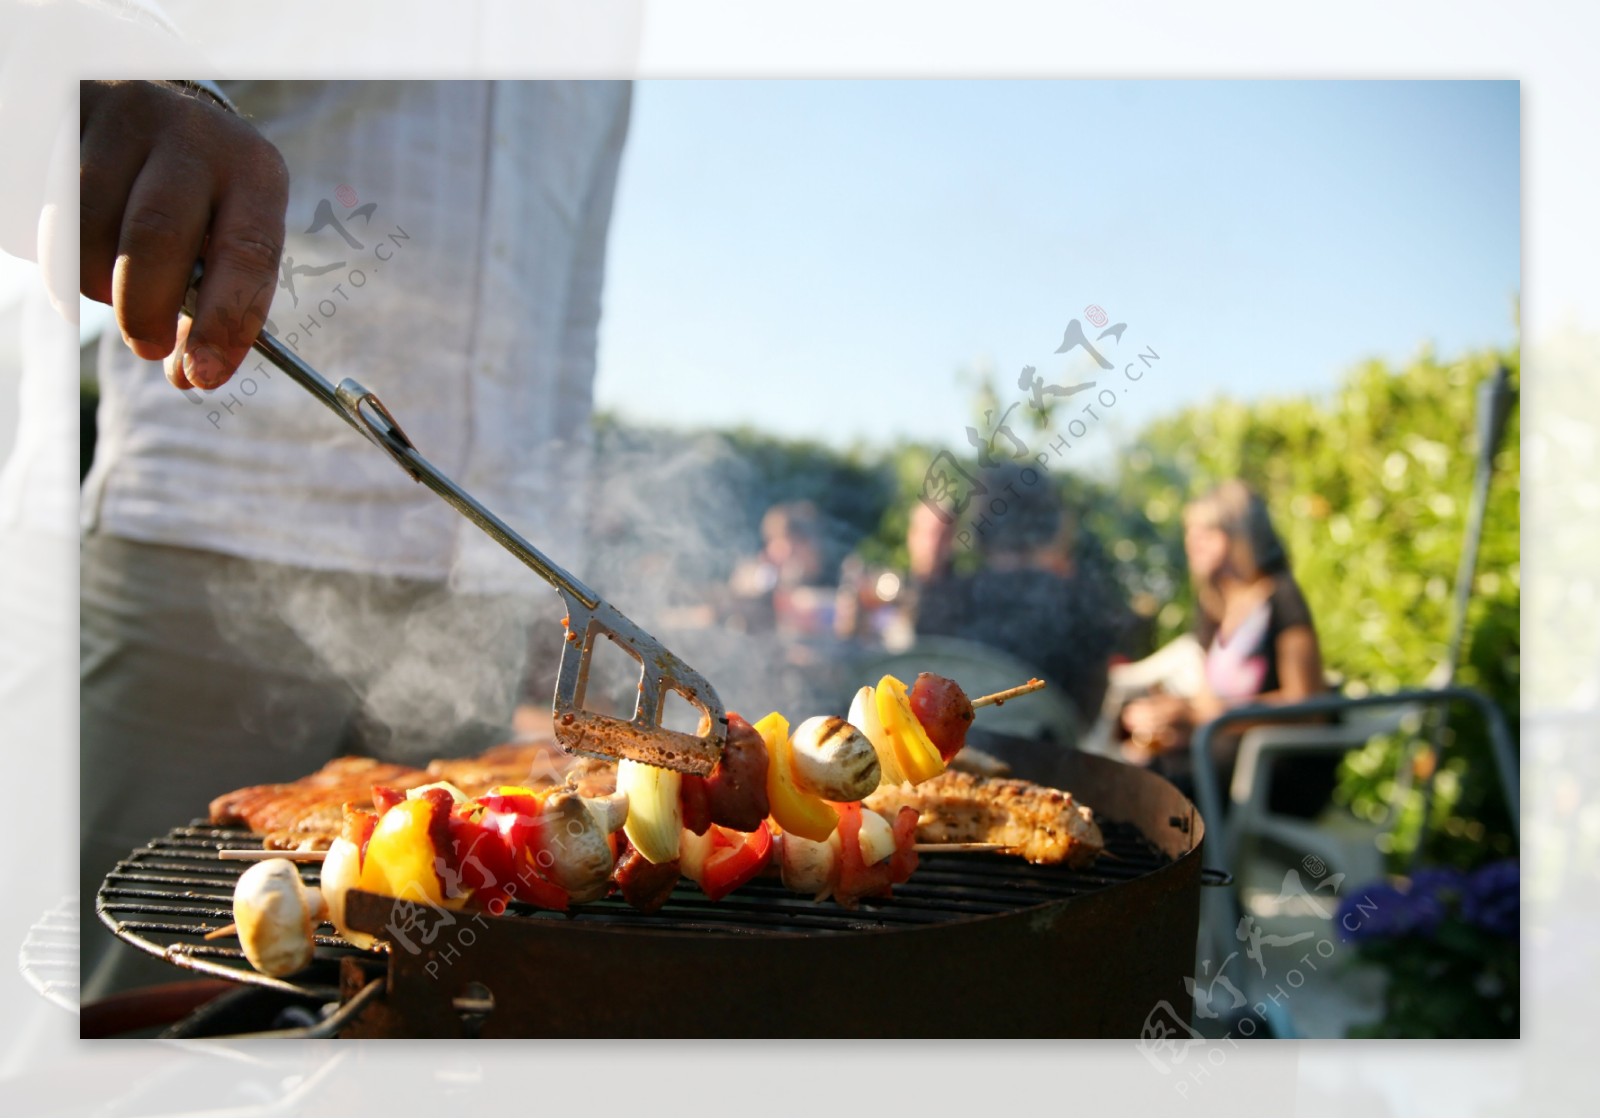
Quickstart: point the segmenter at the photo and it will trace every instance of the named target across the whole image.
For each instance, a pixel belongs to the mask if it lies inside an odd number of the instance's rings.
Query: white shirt
[[[256,83],[223,83],[232,101],[283,154],[291,174],[285,254],[268,328],[333,383],[352,376],[380,397],[422,454],[554,559],[581,575],[581,485],[586,469],[605,240],[632,94],[626,83],[544,82]],[[138,360],[112,331],[101,347],[99,441],[82,499],[85,530],[293,565],[442,580],[471,591],[525,590],[538,579],[294,382],[253,353],[230,383],[211,393],[175,391],[155,364]]]

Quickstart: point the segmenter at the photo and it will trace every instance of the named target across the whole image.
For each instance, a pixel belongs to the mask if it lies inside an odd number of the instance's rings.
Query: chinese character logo
[[[1191,1047],[1203,1044],[1202,1036],[1180,1016],[1169,1002],[1161,1000],[1143,1022],[1138,1045],[1141,1052],[1162,1074],[1170,1073],[1172,1066],[1182,1063]]]
[[[941,450],[934,458],[925,475],[919,498],[944,524],[949,525],[963,513],[973,498],[988,493],[988,488],[959,464],[949,451]]]

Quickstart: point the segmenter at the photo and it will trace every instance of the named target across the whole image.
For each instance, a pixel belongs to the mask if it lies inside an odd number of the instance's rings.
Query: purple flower
[[[1517,939],[1520,933],[1520,865],[1517,859],[1506,859],[1484,865],[1473,873],[1466,883],[1462,898],[1461,913],[1464,920],[1491,934],[1509,939]]]
[[[1436,897],[1428,892],[1420,892],[1381,881],[1349,894],[1343,900],[1336,920],[1342,939],[1357,941],[1430,934],[1443,917],[1443,909]]]
[[[1429,868],[1418,872],[1408,881],[1397,883],[1381,880],[1345,896],[1336,919],[1340,936],[1348,941],[1432,935],[1449,914],[1466,888],[1466,875],[1449,868]]]

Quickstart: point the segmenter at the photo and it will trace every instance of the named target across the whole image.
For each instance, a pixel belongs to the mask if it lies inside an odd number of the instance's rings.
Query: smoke
[[[519,701],[548,710],[563,645],[560,598],[530,571],[525,595],[472,595],[413,580],[242,563],[221,566],[204,587],[219,633],[255,665],[265,699],[247,728],[291,749],[325,749],[328,725],[344,724],[343,750],[414,764],[436,757],[470,753],[511,737],[511,714]],[[796,668],[787,647],[770,634],[739,632],[727,625],[730,575],[739,559],[760,550],[759,515],[773,500],[770,482],[730,440],[715,434],[687,435],[602,427],[588,484],[588,562],[574,573],[712,681],[725,704],[754,718],[772,709],[794,710],[807,701],[812,674]],[[638,665],[601,642],[592,668],[586,706],[611,713],[632,714]],[[842,555],[848,529],[830,522],[828,551]]]
[[[592,487],[592,586],[710,680],[726,706],[760,714],[773,706],[770,682],[782,669],[775,645],[724,624],[729,605],[728,580],[738,560],[760,549],[757,519],[747,511],[761,500],[761,483],[752,465],[725,437],[711,433],[688,435],[608,427],[599,438]],[[591,693],[627,696],[637,675],[618,682],[618,674],[598,663],[591,679]]]
[[[522,692],[530,626],[543,605],[531,584],[529,596],[457,594],[436,585],[411,580],[255,564],[229,564],[209,578],[206,590],[220,634],[256,664],[264,693],[263,706],[251,715],[265,725],[249,727],[290,748],[326,746],[306,739],[327,729],[341,713],[345,749],[414,764],[430,758],[479,750],[508,736],[512,711]]]

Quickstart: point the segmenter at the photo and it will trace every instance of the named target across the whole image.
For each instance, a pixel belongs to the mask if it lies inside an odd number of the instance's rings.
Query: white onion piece
[[[320,877],[321,889],[327,908],[328,918],[340,935],[358,948],[369,948],[378,942],[376,937],[348,927],[345,916],[345,903],[348,890],[358,887],[361,872],[359,847],[341,836],[333,841],[322,864]]]
[[[895,842],[892,827],[884,817],[869,809],[863,809],[861,815],[861,824],[858,834],[858,840],[864,866],[875,865],[895,852]]]
[[[871,744],[877,756],[881,772],[880,785],[895,787],[905,782],[906,778],[897,761],[892,741],[882,724],[877,707],[875,689],[869,685],[858,690],[850,708],[848,721],[862,732]]]
[[[709,826],[703,835],[697,835],[687,827],[681,830],[680,844],[678,856],[681,874],[699,884],[702,879],[704,864],[713,849],[713,830]]]
[[[659,864],[677,859],[682,826],[680,796],[681,776],[678,772],[623,758],[617,765],[617,790],[627,796],[628,814],[624,830],[631,844],[652,864]]]

